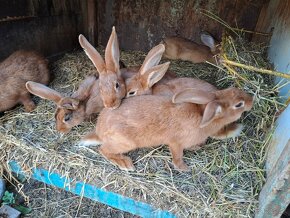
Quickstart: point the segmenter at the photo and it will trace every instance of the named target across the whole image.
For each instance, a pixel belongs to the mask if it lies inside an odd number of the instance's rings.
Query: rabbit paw
[[[121,170],[132,171],[136,170],[135,169],[135,168],[131,159],[132,158],[126,157],[122,157],[122,159],[119,159],[117,164]]]
[[[120,154],[116,154],[108,153],[104,151],[104,147],[100,147],[99,150],[100,154],[102,155],[109,161],[113,164],[118,166],[121,170],[132,171],[136,170],[133,164],[132,159],[126,156]]]
[[[30,112],[34,110],[36,108],[36,104],[35,106],[34,102],[30,101],[32,102],[29,102],[25,104],[24,105],[25,110],[26,112]]]
[[[180,171],[186,172],[190,171],[190,168],[182,161],[183,162],[175,163],[174,164],[175,169],[179,170]]]

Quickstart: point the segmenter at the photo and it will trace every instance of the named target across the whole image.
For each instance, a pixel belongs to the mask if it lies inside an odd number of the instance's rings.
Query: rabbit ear
[[[209,47],[212,52],[215,52],[216,51],[216,47],[214,38],[210,35],[209,34],[204,32],[205,33],[201,33],[201,40],[203,44]]]
[[[79,103],[80,103],[78,99],[70,98],[67,97],[62,99],[61,100],[58,104],[59,107],[62,108],[68,109],[70,110],[74,110],[78,109]]]
[[[106,68],[111,71],[115,72],[119,72],[119,60],[120,56],[118,40],[117,35],[115,29],[115,27],[113,26],[111,35],[107,44],[105,52],[105,56]]]
[[[79,42],[81,46],[84,50],[86,54],[90,59],[93,63],[99,73],[100,74],[104,72],[106,68],[105,69],[105,64],[103,59],[96,49],[92,46],[82,34],[80,34],[79,37]]]
[[[216,102],[217,101],[213,101],[209,103],[206,106],[205,110],[203,114],[202,120],[200,124],[200,128],[202,128],[210,124],[217,116],[221,114],[223,110],[222,109],[221,105]]]
[[[57,104],[62,99],[62,95],[58,92],[42,84],[31,81],[27,81],[29,82],[26,82],[26,87],[29,92],[44,99],[52,100],[53,101]]]
[[[147,84],[145,86],[148,88],[150,88],[159,81],[160,81],[168,69],[170,62],[166,62],[166,63],[153,67],[143,74],[141,77],[142,80],[145,80],[143,84]]]
[[[178,93],[173,96],[172,101],[174,103],[182,103],[186,102],[198,104],[206,104],[214,100],[215,98],[215,94],[210,92],[207,92],[200,90],[192,88],[188,88]]]
[[[145,73],[147,71],[154,66],[156,66],[160,61],[165,50],[165,46],[163,44],[159,44],[151,49],[147,55],[139,71],[139,72],[141,75]]]
[[[84,100],[88,98],[91,92],[91,88],[93,87],[96,82],[98,82],[97,78],[94,76],[87,76],[84,81],[80,84],[78,90],[71,95],[72,98],[76,98],[82,100]]]

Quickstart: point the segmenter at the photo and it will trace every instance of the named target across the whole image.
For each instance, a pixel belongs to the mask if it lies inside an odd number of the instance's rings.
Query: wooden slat
[[[83,16],[80,5],[82,0],[59,0],[49,1],[27,0],[14,0],[9,3],[6,1],[0,1],[0,48],[1,46],[0,60],[1,60],[7,57],[13,52],[20,49],[35,50],[40,52],[46,56],[62,53],[73,50],[79,46],[77,39],[79,33],[82,33],[84,28],[82,16]]]
[[[96,25],[97,20],[96,17],[96,7],[95,0],[88,0],[88,9],[87,13],[88,27],[88,38],[90,42],[93,46],[96,46],[97,38],[96,32],[97,34]]]
[[[158,209],[153,206],[146,203],[141,202],[113,192],[110,192],[92,185],[88,184],[84,182],[80,181],[75,182],[76,180],[75,178],[69,179],[57,173],[53,172],[43,169],[34,167],[32,170],[32,175],[30,176],[34,179],[44,183],[50,185],[60,188],[73,193],[79,196],[85,197],[98,202],[102,203],[120,210],[128,212],[141,217],[148,218],[176,218],[176,216],[170,212]],[[12,172],[16,173],[17,176],[28,177],[17,162],[11,161],[9,164]]]

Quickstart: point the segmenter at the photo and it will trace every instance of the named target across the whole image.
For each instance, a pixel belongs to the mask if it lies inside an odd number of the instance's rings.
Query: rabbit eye
[[[240,102],[234,106],[236,109],[240,108],[244,106],[244,101],[242,101]]]
[[[129,96],[134,96],[136,93],[136,91],[131,91],[127,94],[129,94]]]
[[[118,82],[117,81],[115,85],[115,86],[117,90],[120,86]]]
[[[72,118],[72,114],[68,113],[70,114],[66,114],[64,118],[65,123],[66,122],[68,121]]]

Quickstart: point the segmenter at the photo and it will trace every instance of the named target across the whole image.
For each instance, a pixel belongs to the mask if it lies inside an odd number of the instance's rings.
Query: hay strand
[[[221,61],[224,65],[230,65],[243,68],[248,70],[257,72],[265,74],[267,74],[284,78],[289,79],[290,79],[290,74],[288,74],[272,70],[262,69],[263,68],[258,68],[244,64],[229,60],[228,60],[225,55]]]
[[[206,16],[219,23],[225,27],[229,30],[233,32],[236,36],[241,36],[238,33],[238,32],[243,33],[248,33],[253,34],[260,35],[268,37],[271,36],[271,33],[267,33],[255,31],[245,30],[247,29],[236,28],[232,27],[218,16],[212,12],[204,9],[199,10],[201,11],[200,13]]]

